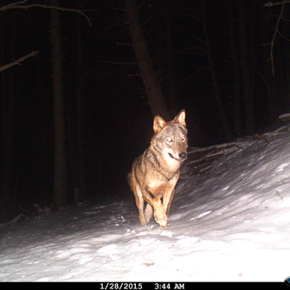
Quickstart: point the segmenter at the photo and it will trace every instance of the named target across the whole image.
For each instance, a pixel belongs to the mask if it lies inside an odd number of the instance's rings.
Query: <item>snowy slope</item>
[[[134,199],[116,200],[100,204],[86,202],[77,207],[71,206],[54,213],[46,213],[22,223],[12,223],[0,226],[0,281],[277,281],[281,282],[290,275],[290,266],[288,260],[290,252],[290,133],[268,134],[267,139],[251,140],[243,140],[233,147],[226,150],[223,157],[213,162],[209,168],[196,175],[192,175],[186,165],[182,178],[177,187],[177,192],[172,204],[169,220],[170,227],[162,230],[153,220],[147,228],[140,227]]]

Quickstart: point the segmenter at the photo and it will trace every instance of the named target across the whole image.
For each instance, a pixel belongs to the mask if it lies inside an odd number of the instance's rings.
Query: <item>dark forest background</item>
[[[20,213],[33,213],[33,204],[56,207],[71,203],[77,203],[90,195],[101,201],[113,195],[117,197],[130,192],[126,184],[126,176],[134,159],[148,146],[153,133],[152,122],[155,112],[148,94],[148,88],[140,76],[140,59],[136,58],[136,45],[132,46],[132,27],[128,21],[128,7],[136,2],[131,0],[119,1],[108,0],[100,1],[78,0],[24,1],[18,5],[38,4],[25,9],[21,7],[8,7],[15,2],[0,0],[0,114],[0,144],[1,156],[0,177],[1,203],[0,222],[8,221]],[[271,8],[263,6],[270,1],[260,0],[245,1],[239,0],[185,1],[175,0],[136,0],[143,34],[165,104],[164,108],[158,112],[171,119],[182,109],[186,110],[190,146],[207,146],[234,140],[240,137],[264,132],[281,125],[279,115],[290,111],[290,3],[284,2]],[[65,169],[56,174],[56,132],[59,122],[64,124],[63,154]],[[57,81],[59,79],[59,108],[63,109],[63,119],[55,124]],[[5,66],[34,51],[38,53],[6,69]],[[66,182],[57,189],[56,180],[60,176]],[[47,5],[62,7],[70,10],[47,9]],[[58,189],[65,198],[61,200],[55,194]],[[57,46],[60,51],[60,63],[57,55]]]

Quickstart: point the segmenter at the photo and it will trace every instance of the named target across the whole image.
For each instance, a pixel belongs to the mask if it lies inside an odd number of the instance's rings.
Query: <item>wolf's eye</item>
[[[166,140],[168,141],[166,142],[172,142],[172,139],[168,137]]]
[[[182,138],[182,140],[185,140],[185,135],[183,135]]]

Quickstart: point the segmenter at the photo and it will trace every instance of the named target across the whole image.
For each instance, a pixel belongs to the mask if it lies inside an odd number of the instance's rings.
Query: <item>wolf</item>
[[[127,174],[130,187],[134,194],[136,203],[139,213],[139,218],[141,226],[145,226],[149,223],[154,211],[154,216],[155,220],[161,227],[166,228],[168,225],[167,221],[171,204],[175,191],[175,187],[180,175],[180,169],[182,164],[187,158],[187,150],[188,146],[187,131],[185,119],[186,115],[185,110],[181,110],[179,114],[171,121],[167,123],[159,116],[155,116],[153,123],[154,134],[151,140],[150,146],[133,162],[131,173]],[[147,204],[144,212],[144,202],[148,203]]]

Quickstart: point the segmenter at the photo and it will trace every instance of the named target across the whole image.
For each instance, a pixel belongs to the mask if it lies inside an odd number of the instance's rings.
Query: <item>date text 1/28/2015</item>
[[[143,282],[138,283],[126,282],[108,282],[106,283],[99,283],[100,287],[99,289],[102,290],[144,290],[148,289],[157,290],[186,290],[185,283],[181,283],[171,282],[170,283],[166,282],[159,283],[153,282]]]

